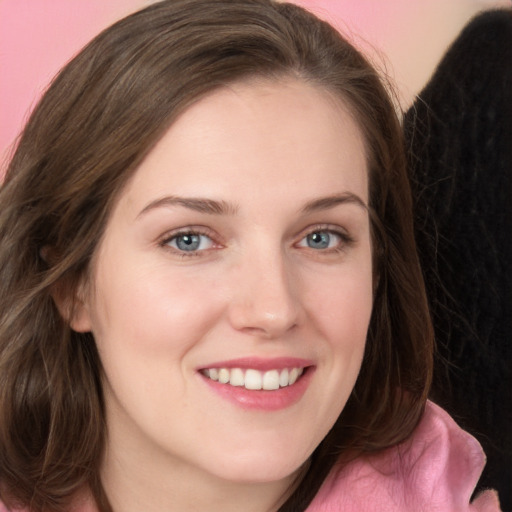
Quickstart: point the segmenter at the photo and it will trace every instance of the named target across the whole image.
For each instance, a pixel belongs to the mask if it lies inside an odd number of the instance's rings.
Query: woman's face
[[[276,482],[290,477],[307,459],[340,414],[352,390],[360,368],[372,306],[372,256],[369,219],[367,170],[362,135],[341,101],[321,89],[292,79],[279,82],[252,81],[225,87],[200,100],[181,115],[146,158],[119,197],[93,262],[92,278],[82,311],[75,317],[73,328],[92,331],[101,357],[109,439],[106,463],[134,465],[159,475],[173,467],[235,482]]]

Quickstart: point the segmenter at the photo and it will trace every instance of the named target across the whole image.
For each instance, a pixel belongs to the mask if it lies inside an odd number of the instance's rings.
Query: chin
[[[232,453],[232,457],[225,459],[212,470],[221,478],[236,483],[268,483],[281,481],[287,479],[293,479],[296,474],[307,464],[310,456],[298,457],[296,451],[292,457],[281,451],[281,453],[275,451],[271,454],[265,450],[259,450],[257,454],[239,453]]]

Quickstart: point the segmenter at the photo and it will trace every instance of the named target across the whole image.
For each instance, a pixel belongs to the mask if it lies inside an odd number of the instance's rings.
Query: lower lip
[[[293,385],[269,391],[265,390],[248,390],[243,387],[232,386],[228,384],[222,384],[217,381],[212,380],[200,374],[203,380],[212,390],[225,399],[244,409],[253,409],[265,411],[274,411],[287,408],[298,402],[302,397],[306,391],[310,383],[314,371],[314,367],[308,367],[297,381]]]

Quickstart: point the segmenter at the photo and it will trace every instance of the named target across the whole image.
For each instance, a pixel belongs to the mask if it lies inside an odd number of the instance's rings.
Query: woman
[[[60,73],[30,118],[10,166],[0,197],[1,351],[0,493],[7,506],[43,510],[245,510],[249,511],[360,510],[371,482],[373,510],[413,510],[417,503],[431,510],[440,503],[457,503],[469,510],[469,498],[483,460],[479,447],[434,405],[425,406],[431,376],[432,334],[413,237],[409,188],[404,167],[400,129],[392,104],[372,67],[330,27],[298,7],[262,0],[180,0],[160,2],[125,19],[99,35]],[[453,474],[427,502],[430,478],[416,486],[417,468],[432,467],[439,439],[445,435],[446,460],[460,462],[456,455],[462,447],[470,468],[460,474],[461,487],[452,492]],[[479,499],[480,506],[494,502],[488,493]],[[437,462],[434,479],[447,468]]]

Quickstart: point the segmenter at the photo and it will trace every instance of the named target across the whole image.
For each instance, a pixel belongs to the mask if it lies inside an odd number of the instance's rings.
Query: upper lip
[[[260,358],[262,357],[244,357],[240,358],[221,361],[216,361],[200,367],[198,370],[202,370],[212,368],[230,368],[253,369],[261,371],[276,370],[281,370],[287,368],[305,368],[313,365],[313,361],[306,359],[294,357]]]

